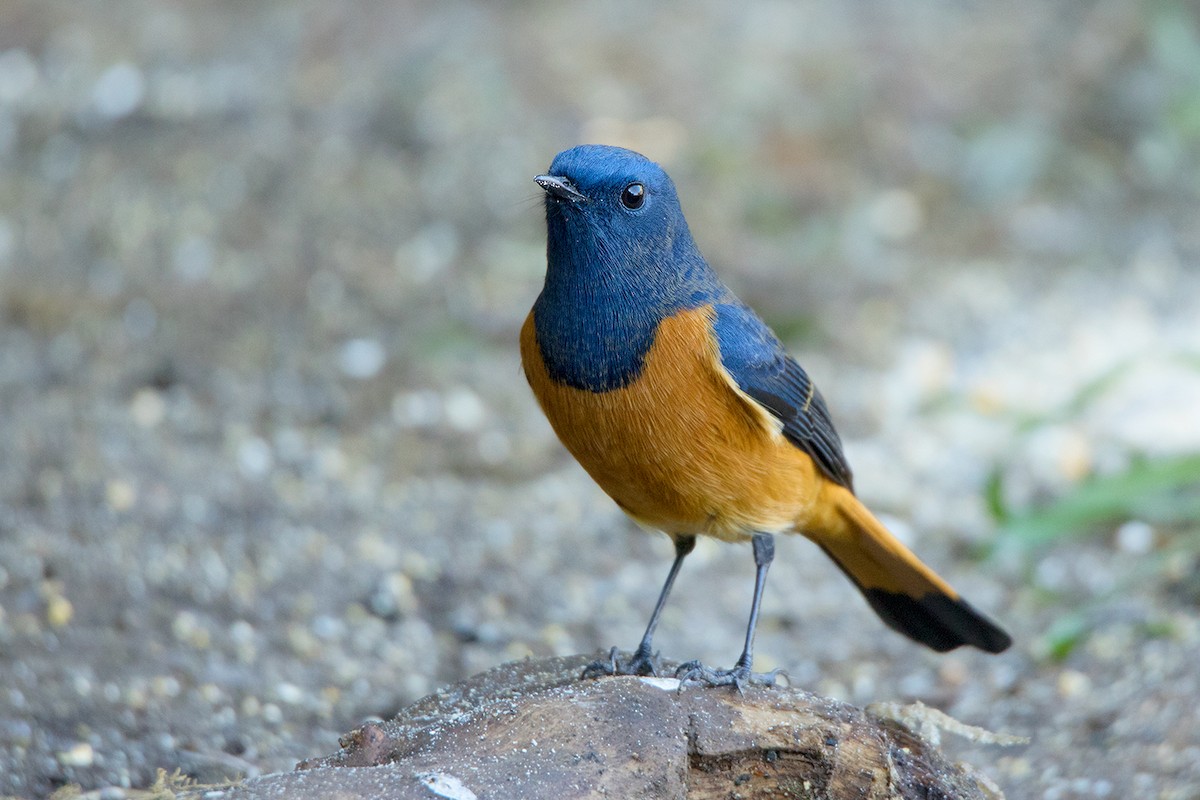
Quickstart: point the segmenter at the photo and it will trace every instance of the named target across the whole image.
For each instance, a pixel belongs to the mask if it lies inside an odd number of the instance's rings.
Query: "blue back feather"
[[[783,434],[794,444],[807,452],[826,475],[835,482],[853,491],[852,473],[842,451],[842,447],[824,399],[803,368],[788,355],[774,334],[751,309],[740,302],[717,304],[714,328],[718,340],[722,364],[742,390],[783,422]]]

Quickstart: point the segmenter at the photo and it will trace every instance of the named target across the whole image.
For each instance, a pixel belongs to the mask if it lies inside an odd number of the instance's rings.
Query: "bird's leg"
[[[659,596],[645,632],[638,647],[629,659],[623,662],[618,659],[618,651],[616,647],[612,648],[607,659],[591,663],[584,670],[582,678],[590,678],[605,675],[657,675],[658,663],[657,655],[652,652],[652,639],[673,584],[685,558],[693,550],[695,543],[695,536],[681,537],[674,539],[676,555]]]
[[[751,538],[756,569],[755,587],[743,651],[733,668],[726,670],[713,669],[697,661],[691,661],[681,665],[676,671],[676,676],[683,683],[696,682],[712,686],[723,685],[735,685],[740,691],[745,684],[774,685],[776,679],[783,670],[776,670],[770,673],[752,673],[754,640],[767,573],[774,556],[774,539],[772,534],[756,533]]]

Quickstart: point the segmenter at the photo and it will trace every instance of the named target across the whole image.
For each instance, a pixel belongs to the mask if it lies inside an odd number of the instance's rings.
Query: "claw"
[[[592,679],[607,676],[618,676],[622,675],[658,677],[660,666],[659,655],[644,651],[640,648],[636,651],[625,661],[618,658],[619,652],[616,646],[609,651],[607,659],[603,659],[592,662],[585,667],[581,675],[581,679]]]
[[[755,673],[746,665],[739,664],[728,670],[711,668],[695,660],[680,665],[675,672],[675,676],[680,682],[680,688],[692,683],[711,687],[733,685],[741,695],[746,686],[775,686],[777,678],[782,675],[785,679],[789,678],[785,670],[779,669],[766,673]]]
[[[602,659],[591,662],[583,670],[580,677],[584,680],[617,674],[618,667],[617,658],[618,648],[614,646],[609,652],[607,660]]]

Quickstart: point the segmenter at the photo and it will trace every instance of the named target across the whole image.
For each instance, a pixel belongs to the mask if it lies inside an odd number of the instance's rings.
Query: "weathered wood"
[[[300,763],[297,772],[264,776],[224,790],[223,800],[312,797],[480,800],[605,797],[658,799],[817,798],[868,800],[879,798],[935,798],[977,800],[996,796],[987,780],[948,762],[938,751],[899,722],[796,689],[747,687],[742,694],[733,688],[683,687],[673,680],[625,677],[580,681],[578,675],[589,658],[578,657],[509,663],[420,700],[391,721],[366,724],[343,738],[338,753]]]

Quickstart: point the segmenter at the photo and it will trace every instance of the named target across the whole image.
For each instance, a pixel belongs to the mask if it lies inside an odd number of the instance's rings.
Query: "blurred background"
[[[1027,748],[949,746],[1015,797],[1200,797],[1200,101],[1200,13],[1183,0],[1039,2],[562,3],[83,0],[2,0],[0,17],[0,794],[40,798],[61,785],[147,787],[160,766],[206,781],[276,769],[337,749],[337,734],[504,660],[636,645],[673,552],[667,540],[636,531],[555,442],[520,374],[515,338],[545,271],[539,174],[558,151],[583,141],[628,145],[663,163],[675,179],[696,240],[723,277],[776,328],[828,397],[864,500],[975,603],[1005,623],[1018,642],[1006,655],[932,654],[887,630],[818,550],[799,538],[781,543],[765,602],[756,667],[789,669],[794,684],[858,704],[919,699],[972,724],[1033,737]],[[729,665],[737,655],[753,580],[749,548],[704,543],[684,570],[656,642],[666,657]]]

